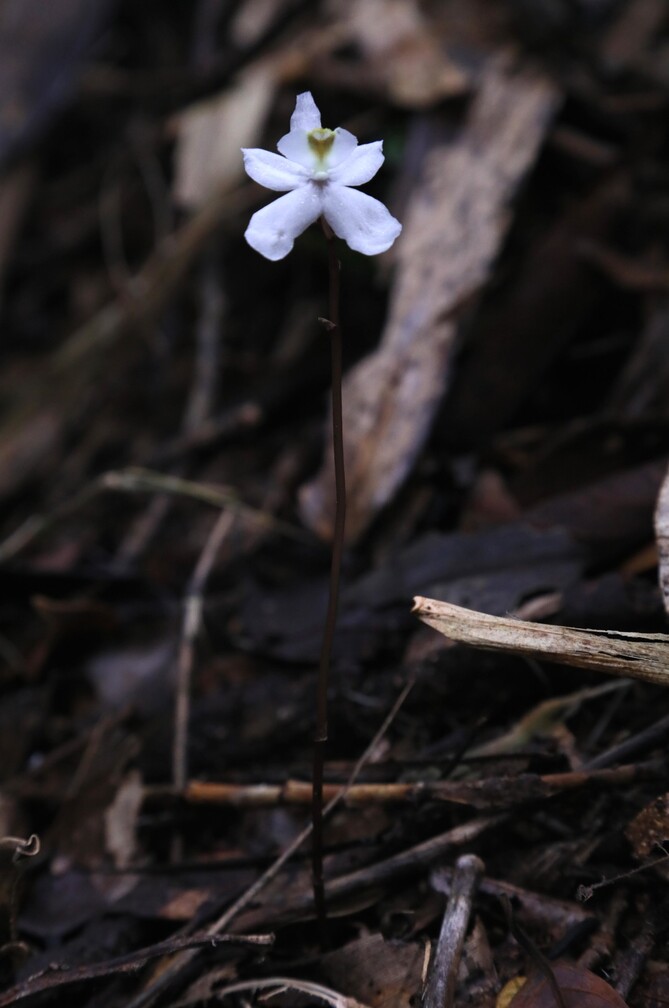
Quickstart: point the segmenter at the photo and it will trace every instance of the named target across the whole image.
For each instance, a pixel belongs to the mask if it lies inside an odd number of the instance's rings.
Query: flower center
[[[325,168],[325,160],[334,142],[335,136],[335,132],[329,129],[319,127],[308,132],[307,137],[308,143],[310,148],[317,160],[318,165],[321,170]]]

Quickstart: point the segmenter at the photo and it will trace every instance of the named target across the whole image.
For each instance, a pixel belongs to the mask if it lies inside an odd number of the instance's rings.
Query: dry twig
[[[464,854],[457,860],[453,877],[451,891],[444,915],[436,949],[431,960],[429,973],[422,1000],[423,1008],[451,1008],[455,989],[459,964],[474,897],[484,868],[483,862],[474,854]]]
[[[669,685],[669,635],[586,629],[534,624],[519,620],[497,617],[436,600],[416,596],[413,611],[424,622],[453,640],[487,650],[515,653],[619,676],[631,677],[662,685]]]

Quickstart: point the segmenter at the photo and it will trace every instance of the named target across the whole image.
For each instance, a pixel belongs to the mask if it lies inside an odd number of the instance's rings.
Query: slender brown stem
[[[327,945],[327,922],[323,870],[323,778],[325,751],[328,735],[328,718],[327,699],[331,654],[337,615],[341,566],[344,542],[346,499],[343,435],[342,382],[342,342],[339,315],[339,279],[340,265],[336,252],[334,234],[322,220],[323,228],[328,244],[329,278],[329,318],[323,321],[330,337],[332,385],[332,439],[335,485],[335,514],[331,558],[328,605],[323,634],[318,674],[313,758],[312,839],[312,877],[314,901],[322,944]]]

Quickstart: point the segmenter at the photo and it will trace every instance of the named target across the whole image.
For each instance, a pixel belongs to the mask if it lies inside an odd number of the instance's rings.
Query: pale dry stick
[[[301,542],[312,542],[311,537],[303,531],[285,522],[280,521],[263,511],[245,504],[240,500],[234,489],[199,482],[141,467],[130,466],[125,469],[108,472],[101,478],[103,489],[132,492],[163,493],[172,495],[188,497],[219,508],[226,507],[235,509],[261,527]]]
[[[479,882],[479,893],[499,899],[506,897],[512,901],[517,910],[518,916],[549,931],[552,929],[565,932],[597,920],[595,912],[586,910],[580,903],[563,900],[517,886],[505,881],[485,876]],[[450,896],[455,871],[448,867],[441,867],[432,874],[431,881],[433,888]]]
[[[4,563],[15,558],[23,549],[30,545],[41,535],[54,526],[60,521],[75,513],[99,495],[102,489],[99,478],[86,486],[71,498],[56,507],[48,514],[37,514],[29,516],[6,538],[0,544],[0,563]]]
[[[453,1000],[459,964],[474,897],[485,868],[484,864],[475,854],[464,854],[457,860],[451,886],[451,891],[444,915],[436,949],[430,963],[429,973],[422,999],[422,1008],[451,1008]]]
[[[184,611],[177,669],[175,704],[173,750],[173,784],[178,793],[185,788],[188,774],[187,752],[191,681],[194,664],[194,654],[195,644],[201,628],[205,589],[210,574],[220,549],[234,527],[236,516],[232,511],[223,511],[218,517],[201,552],[189,583],[184,601]]]
[[[143,494],[153,493],[186,497],[217,508],[228,508],[238,511],[260,527],[284,536],[301,541],[310,541],[310,537],[301,530],[276,519],[265,512],[244,504],[232,489],[198,482],[140,467],[131,467],[110,471],[98,477],[68,500],[57,506],[47,514],[32,515],[0,544],[0,563],[13,559],[24,549],[59,522],[73,514],[105,492],[119,492]]]
[[[533,623],[494,616],[436,600],[417,596],[412,610],[421,620],[452,640],[486,650],[518,654],[618,676],[631,677],[665,686],[669,685],[669,635],[575,628]]]
[[[213,936],[220,934],[264,888],[272,882],[284,865],[311,835],[312,823],[310,822],[284,850],[268,869],[215,921],[207,929],[207,933]],[[344,798],[347,790],[353,784],[387,732],[413,686],[414,681],[412,678],[404,687],[379,729],[354,766],[348,780],[339,793],[327,805],[323,811],[324,817],[330,814]],[[169,966],[156,976],[140,994],[127,1004],[126,1008],[145,1008],[185,969],[195,956],[195,952],[187,951],[175,957]]]
[[[165,494],[158,494],[151,500],[139,516],[135,518],[121,541],[114,558],[114,565],[121,570],[128,569],[142,556],[166,517],[173,501]]]
[[[280,994],[291,989],[326,1002],[334,1008],[369,1008],[365,1004],[322,985],[315,983],[281,976],[275,977],[241,981],[227,986],[216,991],[217,1000],[234,993],[246,991],[269,989],[275,994]],[[175,1003],[174,1008],[184,1008],[201,1002],[201,997],[192,1000],[184,999]]]
[[[200,268],[199,299],[199,317],[195,335],[196,343],[191,386],[182,426],[182,433],[186,436],[194,433],[211,417],[215,403],[221,351],[220,340],[223,318],[226,306],[221,280],[221,260],[218,244],[212,239],[204,251]]]
[[[214,404],[219,366],[219,340],[224,303],[218,268],[217,244],[213,238],[203,251],[199,289],[198,321],[195,330],[195,349],[191,384],[181,424],[182,436],[189,437],[211,416]],[[118,550],[117,559],[122,566],[126,566],[142,555],[164,521],[171,506],[171,501],[168,495],[163,494],[155,497],[141,515],[133,521]],[[184,478],[184,462],[174,466],[171,475],[177,478]]]
[[[502,824],[508,817],[507,812],[502,814],[482,816],[467,821],[423,842],[373,864],[332,880],[327,887],[327,894],[330,899],[342,899],[359,894],[362,889],[373,889],[415,874],[442,858],[454,849],[473,843],[482,834]],[[300,907],[290,908],[306,911],[311,903],[306,899],[301,902]]]

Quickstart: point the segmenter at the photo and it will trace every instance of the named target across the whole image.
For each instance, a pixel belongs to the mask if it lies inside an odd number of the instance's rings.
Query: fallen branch
[[[471,781],[429,781],[357,784],[347,787],[337,784],[324,784],[323,793],[326,801],[340,799],[346,807],[356,807],[407,802],[415,803],[418,799],[468,805],[478,809],[504,809],[526,802],[548,798],[558,793],[592,784],[604,787],[628,786],[631,782],[661,779],[667,770],[663,760],[654,760],[643,763],[620,766],[612,769],[588,769],[549,774],[522,773],[511,776],[497,776]],[[282,805],[309,805],[312,797],[312,783],[290,780],[282,784],[243,784],[197,781],[190,782],[181,795],[187,803],[258,808]]]
[[[273,944],[274,938],[271,934],[248,935],[214,935],[201,933],[184,938],[169,939],[125,955],[94,964],[75,967],[63,965],[55,966],[24,980],[0,994],[0,1007],[9,1006],[42,992],[104,977],[138,972],[148,961],[159,957],[173,955],[178,952],[189,951],[208,947],[213,948],[222,943],[256,946],[265,946]]]
[[[412,611],[424,622],[452,640],[486,650],[514,653],[618,676],[630,677],[662,685],[669,685],[669,635],[571,628],[544,624],[539,625],[520,620],[493,616],[436,600],[416,596]]]

